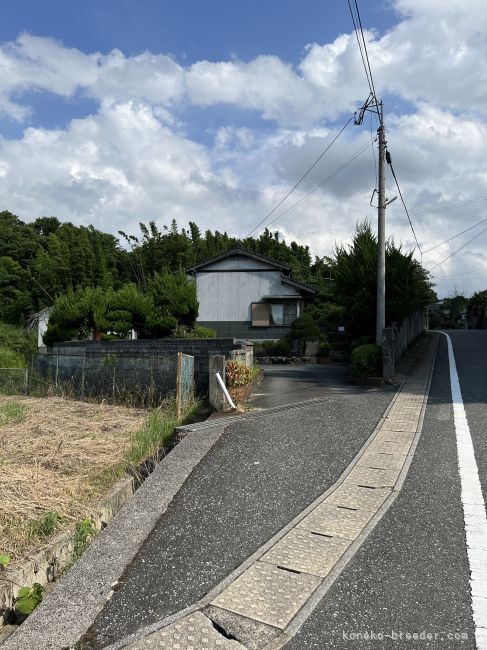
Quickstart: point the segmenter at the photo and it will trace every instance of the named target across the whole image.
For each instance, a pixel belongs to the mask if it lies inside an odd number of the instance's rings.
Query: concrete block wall
[[[131,385],[134,390],[142,391],[146,384],[154,385],[161,396],[175,390],[176,372],[176,360],[178,351],[195,357],[195,388],[197,394],[206,394],[208,390],[209,355],[220,355],[230,358],[231,350],[241,349],[242,343],[232,338],[215,338],[211,339],[149,339],[98,341],[82,341],[61,343],[51,346],[45,353],[37,355],[34,361],[34,369],[53,383],[61,383],[69,381],[77,392],[83,392],[78,396],[103,394],[110,398],[112,384],[119,384],[123,377],[129,391]]]

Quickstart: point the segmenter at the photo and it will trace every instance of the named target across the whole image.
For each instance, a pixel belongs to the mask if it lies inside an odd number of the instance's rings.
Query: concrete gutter
[[[187,433],[181,442],[158,464],[154,471],[128,502],[98,536],[75,565],[59,582],[41,604],[15,632],[2,645],[2,650],[18,650],[18,648],[57,649],[72,647],[88,629],[113,593],[112,589],[145,540],[195,467],[204,457],[225,431],[225,423],[216,421],[199,428],[194,424],[192,431]]]

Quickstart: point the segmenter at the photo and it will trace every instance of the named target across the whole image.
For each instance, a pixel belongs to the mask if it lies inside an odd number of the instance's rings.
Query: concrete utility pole
[[[378,108],[380,123],[378,130],[378,144],[379,148],[378,169],[378,242],[377,269],[377,304],[376,327],[376,344],[382,346],[383,340],[383,331],[385,327],[385,212],[386,208],[385,185],[385,167],[386,145],[383,118],[383,105],[381,101]]]

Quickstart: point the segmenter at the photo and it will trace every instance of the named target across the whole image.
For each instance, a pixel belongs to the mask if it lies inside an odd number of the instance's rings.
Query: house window
[[[252,303],[252,326],[268,327],[269,326],[289,326],[297,319],[297,302],[291,301],[280,303],[276,302],[268,303]]]
[[[267,303],[252,303],[252,326],[269,326],[270,322],[270,305]]]

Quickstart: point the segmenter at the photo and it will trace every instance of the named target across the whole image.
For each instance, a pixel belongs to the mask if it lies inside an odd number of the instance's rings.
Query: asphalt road
[[[325,401],[233,424],[196,468],[159,522],[122,578],[121,586],[100,614],[83,642],[83,648],[100,648],[140,628],[178,611],[197,601],[322,493],[336,480],[372,432],[394,394],[394,389],[360,390],[350,387],[336,393],[321,389],[320,397],[328,395]]]
[[[251,402],[252,406],[259,408],[269,408],[298,402],[332,393],[371,390],[358,387],[351,382],[349,365],[344,363],[335,363],[323,365],[312,364],[286,365],[264,365],[264,379],[256,389]]]
[[[440,342],[422,434],[407,479],[397,499],[293,640],[286,645],[286,650],[299,650],[324,647],[373,649],[476,648],[471,608],[469,574],[461,500],[446,340],[442,335]],[[487,376],[485,370],[487,363],[487,331],[454,331],[449,333],[452,339],[464,402],[485,498],[487,476]],[[431,639],[406,639],[406,633],[432,635]],[[381,640],[376,636],[381,633],[387,635]],[[464,640],[454,635],[464,635]]]

